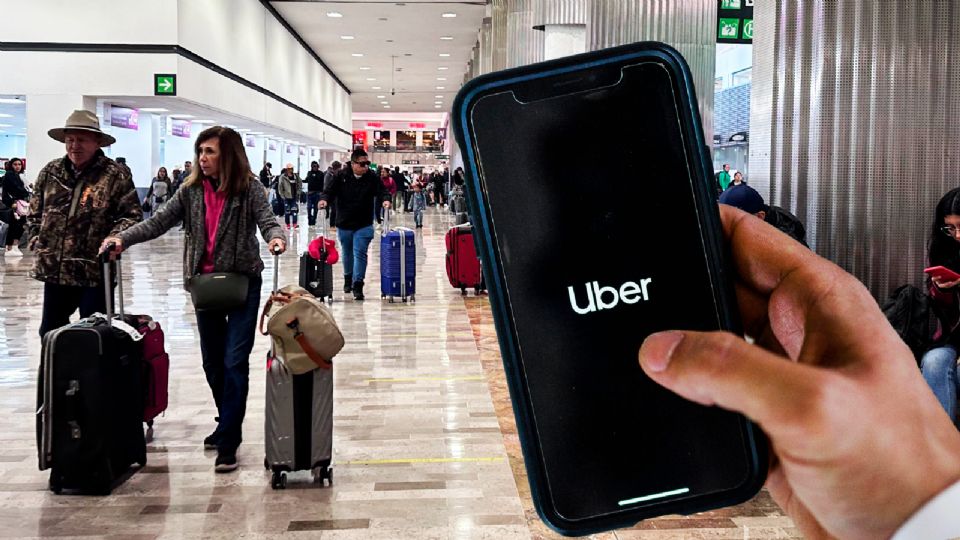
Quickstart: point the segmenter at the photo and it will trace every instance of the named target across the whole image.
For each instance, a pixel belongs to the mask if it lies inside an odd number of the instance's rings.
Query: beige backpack
[[[260,322],[260,330],[263,335],[270,335],[273,342],[273,356],[284,364],[289,372],[296,375],[308,372],[317,368],[332,369],[332,358],[344,347],[344,338],[327,306],[308,291],[298,286],[290,285],[272,294],[264,307]],[[268,329],[263,329],[266,320]]]

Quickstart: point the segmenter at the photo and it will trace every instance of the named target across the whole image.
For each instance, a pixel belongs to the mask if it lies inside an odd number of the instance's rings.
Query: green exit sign
[[[176,96],[176,74],[154,74],[154,95]]]

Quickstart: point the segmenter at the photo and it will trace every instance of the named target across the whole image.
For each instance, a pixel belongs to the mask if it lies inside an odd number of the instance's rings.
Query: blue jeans
[[[338,235],[341,245],[342,252],[341,257],[344,267],[344,275],[351,275],[354,283],[364,280],[368,257],[368,247],[374,236],[374,230],[372,225],[356,230],[348,230],[341,228],[338,229]]]
[[[308,214],[308,224],[311,226],[316,225],[318,213],[318,209],[317,205],[320,199],[321,192],[308,192],[307,198]]]
[[[298,218],[298,213],[299,209],[298,207],[297,200],[293,198],[285,199],[285,224],[290,226],[291,222],[291,218],[293,224],[297,224]]]
[[[420,209],[414,210],[414,216],[415,224],[417,227],[421,227],[423,223],[423,215],[424,211],[421,207]]]
[[[958,353],[954,347],[949,345],[932,349],[923,355],[921,362],[921,369],[924,378],[941,404],[954,422],[958,424],[957,403],[958,381],[957,365]]]
[[[219,413],[219,424],[216,430],[219,452],[235,453],[242,440],[242,424],[244,419],[249,385],[249,359],[254,343],[262,282],[262,277],[250,278],[246,305],[230,311],[210,311],[196,312],[204,371]]]

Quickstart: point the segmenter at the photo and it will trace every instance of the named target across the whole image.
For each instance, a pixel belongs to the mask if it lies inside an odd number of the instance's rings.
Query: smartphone
[[[960,280],[960,274],[959,274],[948,268],[943,266],[935,266],[933,267],[925,268],[924,272],[941,280],[948,281],[953,281]]]
[[[477,77],[461,88],[453,108],[453,125],[467,171],[469,203],[535,505],[543,521],[562,534],[579,535],[632,525],[643,518],[672,513],[686,514],[744,502],[761,488],[767,471],[766,441],[758,428],[740,414],[692,403],[650,381],[638,365],[638,349],[649,333],[669,329],[740,331],[735,298],[724,255],[719,212],[689,68],[678,52],[664,44],[646,42],[579,55]]]

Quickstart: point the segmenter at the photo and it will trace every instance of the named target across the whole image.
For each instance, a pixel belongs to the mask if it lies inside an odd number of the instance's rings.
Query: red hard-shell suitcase
[[[480,262],[476,251],[471,224],[453,226],[447,233],[445,238],[447,251],[446,258],[446,268],[448,279],[452,286],[461,290],[461,294],[466,295],[467,288],[473,288],[478,295],[485,287],[483,281]]]
[[[148,440],[152,435],[153,420],[168,408],[168,385],[170,360],[164,345],[164,333],[159,323],[146,316],[139,316],[138,331],[143,335],[144,375],[144,407],[143,420],[150,428],[148,432]]]

